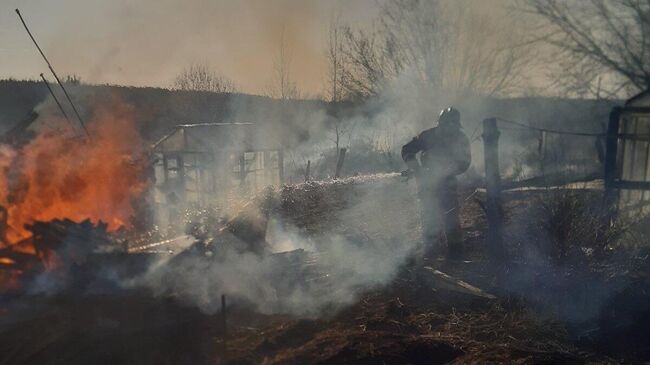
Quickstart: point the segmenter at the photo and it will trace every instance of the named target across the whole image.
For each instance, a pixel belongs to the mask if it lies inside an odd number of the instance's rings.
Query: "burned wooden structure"
[[[229,199],[248,196],[269,186],[278,186],[283,182],[284,166],[281,144],[262,128],[255,124],[247,123],[210,123],[178,125],[172,132],[164,137],[154,145],[155,159],[154,167],[156,176],[156,202],[160,204],[200,207],[214,207],[225,206]]]

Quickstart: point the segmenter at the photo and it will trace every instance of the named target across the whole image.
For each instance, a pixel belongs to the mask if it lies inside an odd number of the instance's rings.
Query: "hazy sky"
[[[44,51],[60,75],[76,74],[85,82],[168,87],[179,72],[192,63],[204,63],[233,80],[243,92],[262,94],[268,90],[272,79],[274,57],[278,52],[282,31],[291,54],[291,73],[301,92],[309,94],[322,94],[326,72],[325,53],[328,25],[335,11],[341,12],[344,21],[355,26],[368,26],[378,11],[378,0],[0,0],[0,78],[38,78],[39,73],[48,69],[22,27],[14,9],[19,8]],[[469,0],[468,3],[481,8],[481,12],[489,12],[510,0]]]
[[[0,78],[35,78],[47,69],[20,23],[14,9],[19,8],[44,51],[60,75],[76,74],[87,82],[134,85],[169,86],[176,74],[191,63],[205,63],[235,81],[244,92],[264,93],[271,81],[274,56],[279,48],[280,36],[284,28],[286,43],[292,54],[291,70],[299,88],[309,93],[320,93],[325,76],[324,49],[327,38],[327,28],[334,9],[339,8],[348,22],[366,24],[376,15],[376,0],[319,1],[297,0],[189,0],[0,0]]]

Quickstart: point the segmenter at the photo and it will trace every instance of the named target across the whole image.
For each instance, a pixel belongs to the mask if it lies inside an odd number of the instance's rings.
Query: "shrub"
[[[607,250],[619,240],[626,230],[626,225],[620,220],[612,221],[608,215],[608,211],[602,203],[601,195],[592,193],[585,190],[558,188],[548,188],[533,199],[529,217],[527,221],[527,240],[552,261],[561,265],[569,262],[584,262],[585,260],[602,258],[606,254]]]

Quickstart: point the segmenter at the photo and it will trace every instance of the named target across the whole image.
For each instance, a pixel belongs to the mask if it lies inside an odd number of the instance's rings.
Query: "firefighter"
[[[459,208],[457,193],[457,176],[468,170],[471,160],[469,140],[462,130],[459,111],[451,107],[442,110],[439,116],[437,126],[426,130],[402,147],[402,157],[408,167],[407,173],[413,175],[416,179],[421,207],[422,230],[425,249],[430,252],[435,246],[439,239],[446,238],[449,258],[458,258],[462,250],[462,233],[460,225]],[[417,153],[421,154],[417,160]]]

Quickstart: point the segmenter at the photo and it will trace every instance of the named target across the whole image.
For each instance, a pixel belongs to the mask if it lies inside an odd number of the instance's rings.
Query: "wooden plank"
[[[640,134],[628,133],[622,133],[618,135],[618,139],[624,140],[645,141],[650,141],[650,134],[644,133]]]
[[[621,111],[622,112],[627,114],[630,113],[646,114],[650,114],[650,107],[639,107],[627,106],[622,108],[618,107]]]
[[[620,107],[614,107],[610,113],[606,141],[606,153],[604,167],[605,200],[608,205],[613,205],[616,196],[615,191],[615,183],[617,172],[616,164],[617,160],[618,138],[621,109]]]
[[[457,292],[487,299],[496,299],[496,296],[488,293],[470,284],[431,267],[425,266],[424,269],[432,275],[427,278],[433,282],[434,286],[439,288]]]
[[[615,188],[621,189],[634,190],[650,190],[650,181],[634,181],[620,180],[613,183],[615,184]]]

